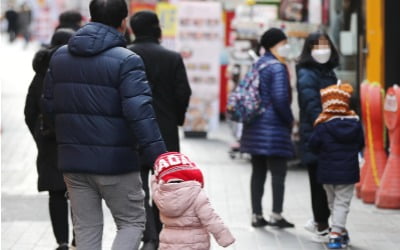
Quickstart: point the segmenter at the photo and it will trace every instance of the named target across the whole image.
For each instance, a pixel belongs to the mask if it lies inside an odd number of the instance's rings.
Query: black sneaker
[[[155,241],[146,241],[148,242],[144,242],[143,246],[139,249],[142,250],[157,250],[158,248],[157,244],[158,245]]]
[[[259,215],[253,214],[252,219],[252,223],[250,224],[254,227],[263,227],[269,225],[269,222],[265,220],[265,218],[261,215]]]
[[[281,228],[293,228],[294,226],[295,225],[287,221],[283,218],[282,218],[278,220],[276,219],[271,219],[270,223],[268,224],[271,226],[273,226]]]

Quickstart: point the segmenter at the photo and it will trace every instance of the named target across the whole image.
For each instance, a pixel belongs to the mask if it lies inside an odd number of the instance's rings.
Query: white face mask
[[[311,54],[314,60],[319,63],[322,64],[324,64],[328,62],[331,56],[331,49],[327,48],[328,49],[316,49],[312,50]]]
[[[289,44],[284,44],[286,45],[279,46],[277,49],[277,54],[282,57],[284,58],[288,58],[288,57],[290,53],[291,48]]]

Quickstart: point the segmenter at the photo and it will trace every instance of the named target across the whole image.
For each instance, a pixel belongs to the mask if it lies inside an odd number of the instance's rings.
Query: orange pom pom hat
[[[320,90],[321,95],[321,99],[323,110],[314,123],[314,126],[329,120],[335,117],[352,116],[356,116],[356,113],[352,110],[351,110],[349,105],[351,96],[352,92],[353,94],[353,89],[351,85],[347,83],[342,84],[338,83],[339,84],[332,85]]]

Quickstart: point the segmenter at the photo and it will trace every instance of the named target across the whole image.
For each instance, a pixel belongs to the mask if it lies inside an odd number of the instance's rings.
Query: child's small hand
[[[225,248],[233,244],[235,241],[236,240],[229,230],[227,230],[229,231],[225,233],[223,237],[220,238],[218,242],[220,246],[224,247]]]

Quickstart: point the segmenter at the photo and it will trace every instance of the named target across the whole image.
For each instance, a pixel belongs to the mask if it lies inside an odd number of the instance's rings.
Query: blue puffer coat
[[[359,182],[359,169],[358,154],[364,146],[364,140],[362,126],[358,119],[339,117],[326,122],[322,123],[315,127],[314,131],[310,137],[308,144],[311,150],[319,154],[318,157],[317,180],[323,184],[353,184]]]
[[[255,155],[261,155],[283,157],[288,158],[293,157],[294,151],[291,139],[291,130],[293,121],[293,117],[290,106],[291,102],[291,93],[287,69],[285,65],[281,63],[274,63],[261,70],[260,75],[260,84],[259,88],[263,106],[266,108],[266,111],[249,124],[244,125],[241,141],[241,151]],[[257,66],[270,60],[277,60],[271,53],[267,52],[264,56],[262,56],[256,64]]]
[[[299,67],[297,70],[297,82],[298,100],[300,111],[300,126],[299,130],[300,134],[301,152],[303,164],[317,164],[317,156],[309,150],[309,149],[306,145],[309,138],[313,130],[313,123],[322,111],[322,107],[320,94],[320,90],[337,82],[336,74],[332,71],[334,70],[326,69],[321,66],[320,68],[316,67]]]
[[[58,148],[58,167],[64,172],[69,172],[99,174],[120,174],[140,170],[140,162],[152,165],[157,156],[165,152],[165,146],[159,131],[152,105],[151,91],[147,82],[142,60],[136,54],[125,48],[125,40],[122,34],[113,28],[99,23],[92,22],[81,28],[70,40],[67,46],[62,47],[54,53],[46,77],[43,103],[46,111],[54,114],[55,126]]]

